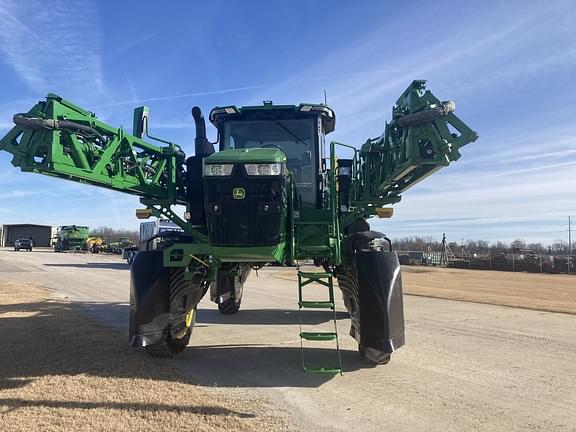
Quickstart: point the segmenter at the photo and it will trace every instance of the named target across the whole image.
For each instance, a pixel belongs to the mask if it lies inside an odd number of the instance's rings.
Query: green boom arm
[[[400,194],[441,168],[460,158],[459,148],[478,139],[478,134],[469,128],[453,112],[456,105],[452,102],[441,102],[429,90],[425,90],[425,81],[419,80],[413,82],[397,101],[393,109],[392,121],[388,123],[382,136],[367,140],[360,149],[355,151],[352,168],[352,179],[350,191],[350,212],[344,217],[343,226],[360,216],[375,214],[378,206],[400,202]],[[333,143],[331,151],[334,158],[335,148],[340,143]]]
[[[178,146],[170,143],[163,147],[154,146],[141,139],[126,133],[120,128],[114,128],[96,119],[95,115],[53,94],[49,94],[45,100],[38,103],[27,113],[14,115],[15,126],[0,142],[0,149],[13,154],[12,164],[24,171],[41,173],[79,182],[84,182],[170,204],[184,203],[184,192],[180,183],[184,177],[181,172],[185,156]]]

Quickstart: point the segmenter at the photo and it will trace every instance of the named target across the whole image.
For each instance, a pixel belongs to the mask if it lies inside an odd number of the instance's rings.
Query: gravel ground
[[[0,287],[0,430],[4,432],[13,431],[152,431],[177,430],[212,431],[257,431],[294,430],[270,414],[270,407],[264,400],[240,400],[235,396],[227,395],[225,391],[192,385],[168,362],[150,358],[141,352],[136,352],[128,347],[125,339],[112,329],[100,326],[89,319],[70,303],[52,299],[46,290],[29,285],[3,282]]]
[[[576,314],[576,275],[554,274],[546,274],[458,269],[434,267],[402,266],[403,294],[418,296],[513,307],[544,311]],[[297,280],[292,271],[281,269],[274,272],[277,277],[288,280]]]
[[[406,294],[499,305],[545,311],[576,314],[576,275],[561,275],[504,272],[492,271],[455,269],[431,267],[404,267],[402,275]]]
[[[158,430],[192,428],[196,430],[256,430],[295,429],[329,431],[459,432],[464,431],[576,431],[576,314],[545,311],[485,304],[490,291],[503,305],[519,299],[556,302],[562,308],[574,301],[571,276],[510,273],[408,268],[403,273],[405,292],[427,289],[424,295],[405,295],[406,343],[386,366],[372,367],[361,360],[354,340],[347,335],[350,322],[338,295],[337,319],[344,370],[344,376],[310,376],[302,373],[298,333],[297,290],[292,269],[266,269],[248,278],[240,313],[223,317],[206,297],[199,306],[198,321],[189,347],[180,355],[167,361],[150,357],[127,346],[129,267],[117,257],[54,253],[40,250],[25,254],[0,249],[0,284],[8,296],[0,308],[0,430]],[[300,318],[313,328],[329,325],[328,315],[311,311]],[[307,348],[307,353],[333,359],[334,349],[316,345]],[[469,302],[432,298],[433,295],[453,295],[460,290]],[[37,287],[48,288],[50,296]]]

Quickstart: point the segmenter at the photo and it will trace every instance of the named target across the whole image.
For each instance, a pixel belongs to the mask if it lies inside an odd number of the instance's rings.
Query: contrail
[[[37,41],[41,47],[49,53],[54,54],[53,50],[48,46],[47,46],[43,40],[32,31],[29,27],[24,24],[15,16],[6,9],[0,5],[0,12],[4,13],[5,15],[19,26]]]
[[[145,102],[152,102],[170,100],[182,98],[202,96],[221,94],[243,91],[248,90],[257,89],[267,87],[263,85],[256,85],[252,86],[249,86],[218,90],[204,92],[190,93],[175,95],[140,99],[138,100],[122,101],[115,103],[99,105],[93,108],[100,108],[114,106],[118,105],[139,104]]]
[[[177,95],[154,97],[134,100],[122,101],[115,103],[105,104],[94,106],[94,108],[101,108],[119,105],[132,105],[147,102],[153,102],[171,100],[190,97],[204,96],[222,94],[273,87],[279,83],[271,83],[265,84],[239,87],[233,88],[202,92],[181,94]],[[325,79],[330,79],[379,74],[386,74],[394,72],[396,70],[376,70],[372,71],[341,74],[295,78],[289,81],[295,83],[307,81],[313,81]]]

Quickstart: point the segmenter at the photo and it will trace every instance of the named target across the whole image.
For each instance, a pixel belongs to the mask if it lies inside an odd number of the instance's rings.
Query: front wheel
[[[366,362],[379,365],[384,365],[389,363],[391,359],[391,354],[372,348],[359,345],[358,349],[360,354]]]
[[[145,349],[148,354],[154,357],[164,357],[162,358],[172,357],[184,351],[189,343],[196,318],[196,307],[186,316],[186,329],[182,337],[177,338],[173,338],[171,334],[168,333],[164,339],[160,342],[155,344],[145,346]]]
[[[162,358],[172,357],[182,352],[187,346],[190,340],[191,334],[191,328],[189,328],[184,338],[178,339],[171,339],[169,336],[165,339],[159,343],[154,344],[145,346],[145,349],[148,354],[154,357],[164,357]]]
[[[404,321],[400,267],[396,253],[391,250],[391,246],[386,237],[380,233],[369,231],[349,233],[343,251],[347,254],[349,265],[337,269],[338,286],[342,292],[345,305],[351,317],[350,335],[357,341],[360,355],[369,363],[382,365],[388,363],[393,352],[404,344]]]

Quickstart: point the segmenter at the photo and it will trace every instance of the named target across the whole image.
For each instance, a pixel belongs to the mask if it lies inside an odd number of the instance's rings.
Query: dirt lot
[[[30,285],[1,282],[0,287],[0,424],[1,431],[137,431],[188,430],[207,431],[222,430],[255,431],[288,430],[285,424],[266,412],[270,409],[259,400],[238,400],[217,389],[201,388],[189,383],[165,361],[152,359],[129,348],[124,337],[119,339],[117,331],[99,326],[82,315],[68,303],[51,299],[47,291]]]
[[[492,276],[508,295],[523,278],[528,286],[540,286],[540,275],[451,270],[409,268],[404,271],[405,290],[428,289],[425,295],[405,295],[406,343],[386,366],[373,367],[360,359],[355,341],[348,335],[350,320],[339,295],[337,299],[337,321],[344,376],[313,376],[302,374],[295,271],[279,268],[264,269],[248,279],[239,314],[224,317],[206,297],[199,306],[198,321],[189,347],[174,359],[151,359],[141,350],[132,350],[126,342],[129,293],[129,266],[116,256],[81,254],[56,254],[48,250],[20,253],[0,247],[0,327],[0,431],[57,430],[224,430],[291,430],[393,432],[527,431],[576,432],[576,331],[576,314],[548,312],[431,297],[451,287],[444,297],[462,289],[469,300],[485,301]],[[567,292],[566,304],[573,302],[572,277],[548,276],[565,288],[550,285],[550,299],[559,292]],[[332,323],[323,311],[312,311],[299,318],[315,330]],[[306,348],[306,353],[333,362],[334,348],[314,345]],[[516,288],[513,297],[532,297],[533,289],[522,294]],[[474,300],[470,295],[485,295]]]
[[[576,275],[555,275],[454,269],[430,267],[403,267],[402,274],[405,294],[415,295],[515,307],[546,311],[576,314]]]
[[[560,275],[457,269],[434,267],[402,266],[403,294],[513,307],[544,311],[576,314],[576,275]],[[297,280],[293,272],[288,270],[280,269],[273,273],[279,278],[289,280]]]

